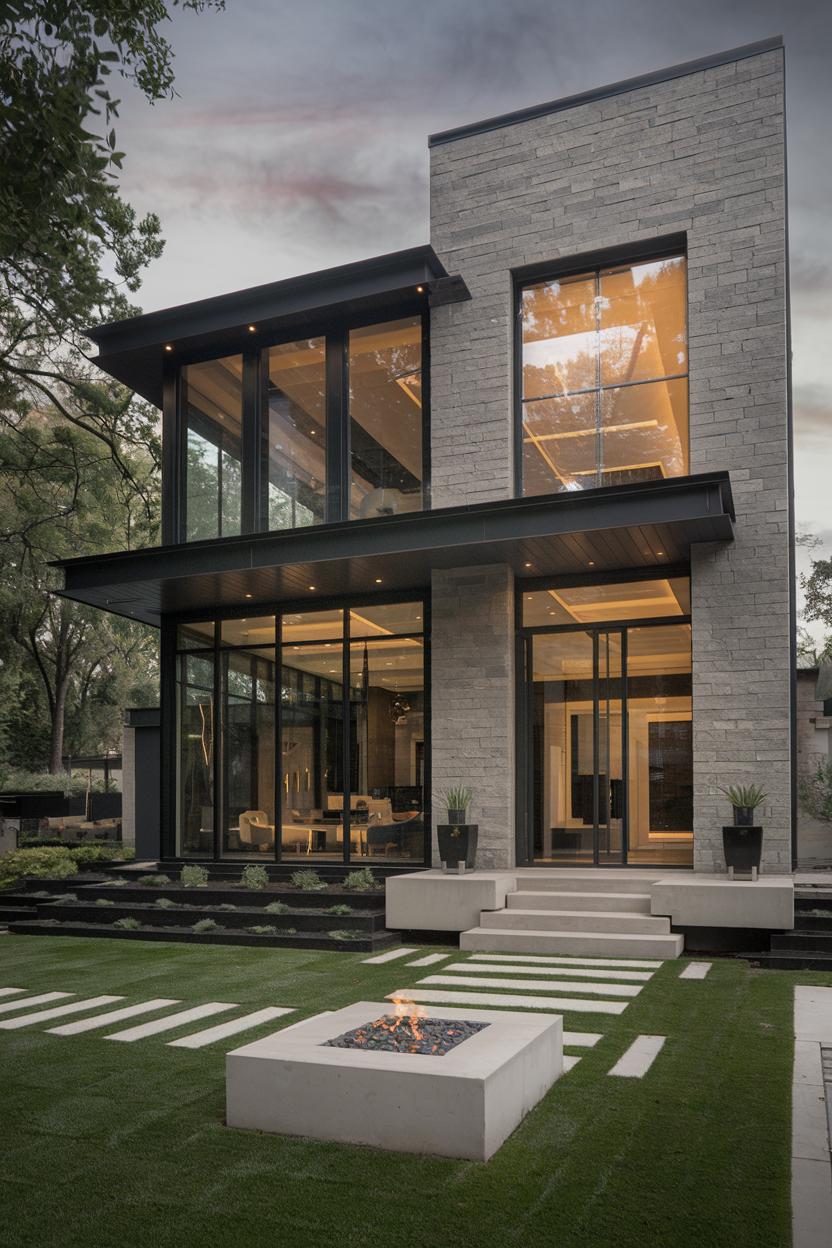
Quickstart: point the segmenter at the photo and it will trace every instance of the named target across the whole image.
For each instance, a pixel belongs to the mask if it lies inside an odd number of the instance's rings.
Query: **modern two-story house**
[[[763,782],[764,872],[790,872],[793,828],[792,496],[783,48],[779,38],[431,136],[430,244],[92,329],[101,368],[162,408],[164,528],[160,547],[65,562],[66,596],[161,628],[161,859],[313,865],[323,872],[355,863],[403,870],[437,861],[431,838],[448,784],[471,786],[481,867],[653,867],[723,872],[721,828],[731,817],[721,784]]]

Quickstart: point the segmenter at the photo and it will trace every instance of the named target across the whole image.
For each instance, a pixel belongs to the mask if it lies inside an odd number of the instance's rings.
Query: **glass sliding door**
[[[273,857],[275,842],[275,756],[274,651],[221,650],[220,675],[220,766],[222,854],[226,857],[249,858]]]
[[[524,792],[526,850],[530,861],[564,865],[691,865],[693,856],[693,783],[690,584],[686,576],[535,589],[521,595],[525,661],[525,726],[526,780]]]
[[[688,624],[628,630],[628,673],[627,677],[629,804],[629,862],[647,864],[655,862],[687,866],[693,861],[693,778],[691,632]]]
[[[574,865],[623,862],[623,724],[621,698],[621,636],[616,633],[583,631],[542,634],[531,637],[532,848],[534,860]]]
[[[214,751],[215,733],[214,656],[213,651],[181,653],[176,658],[177,684],[177,730],[176,845],[177,855],[183,857],[212,857],[214,852]]]

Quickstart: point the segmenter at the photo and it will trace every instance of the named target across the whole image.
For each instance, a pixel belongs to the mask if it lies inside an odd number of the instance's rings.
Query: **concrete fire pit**
[[[461,1008],[423,1010],[420,1046],[429,1034],[444,1051],[399,1051],[383,1048],[385,1025],[396,1008],[388,1003],[361,1002],[337,1011],[321,1014],[226,1055],[227,1124],[232,1127],[374,1146],[394,1151],[435,1154],[483,1161],[489,1159],[563,1071],[563,1034],[561,1016]]]

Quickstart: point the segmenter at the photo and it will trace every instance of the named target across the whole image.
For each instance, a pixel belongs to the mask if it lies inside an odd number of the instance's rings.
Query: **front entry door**
[[[527,793],[530,859],[555,865],[622,865],[626,860],[625,831],[625,718],[623,666],[624,633],[613,628],[538,633],[526,639],[526,671],[528,698],[527,744],[529,759]]]

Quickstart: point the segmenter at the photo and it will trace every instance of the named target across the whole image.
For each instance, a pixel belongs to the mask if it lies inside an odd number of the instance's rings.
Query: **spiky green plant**
[[[460,811],[464,813],[472,802],[474,794],[470,788],[460,785],[450,787],[444,791],[443,797],[449,811]]]
[[[268,883],[268,875],[264,867],[252,864],[245,867],[242,872],[241,877],[241,882],[242,886],[249,889],[260,890],[265,888]]]
[[[759,785],[753,784],[745,786],[719,786],[721,791],[728,799],[733,808],[749,808],[754,809],[763,803],[767,797],[767,792]]]

